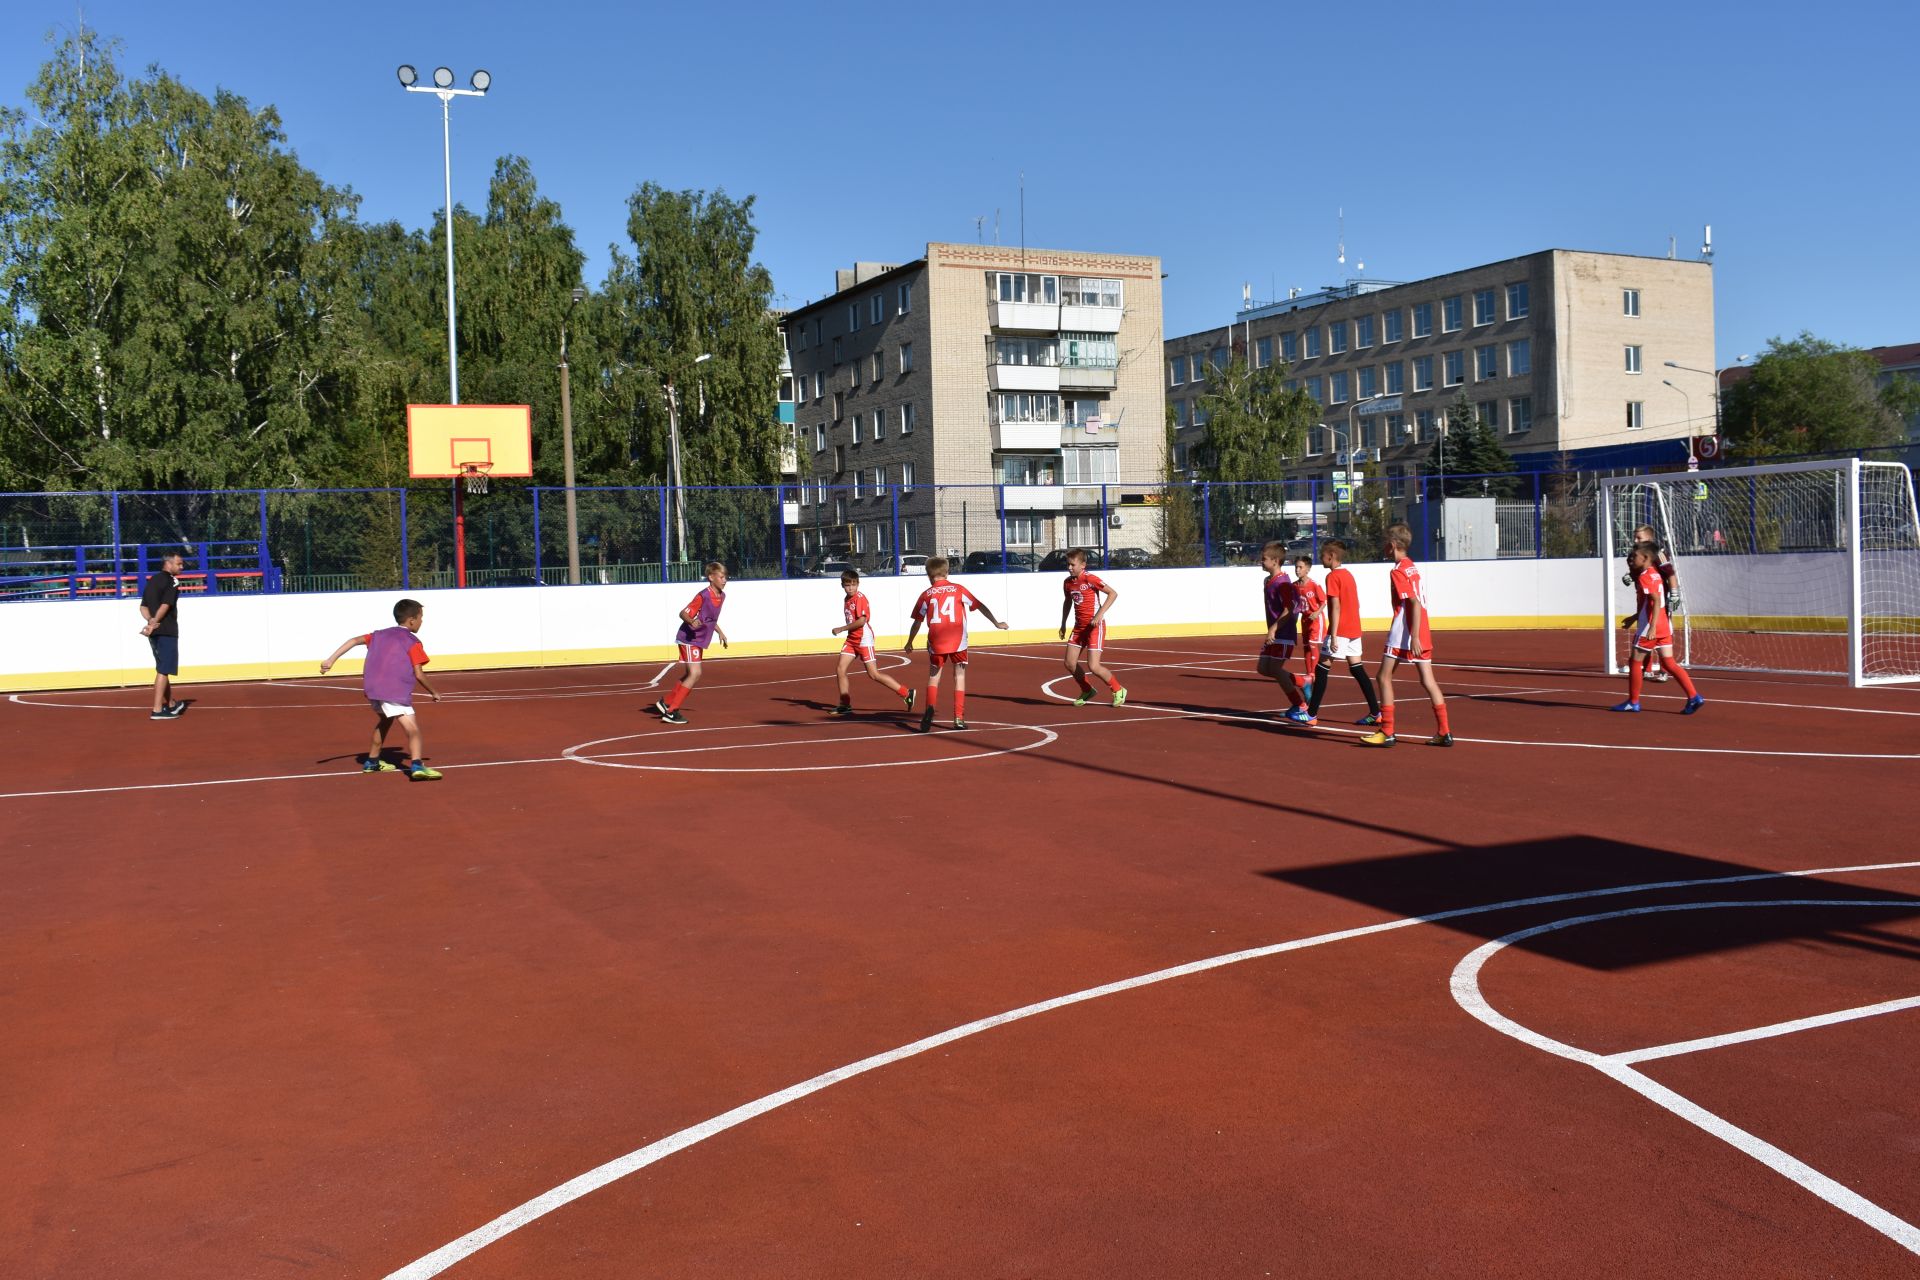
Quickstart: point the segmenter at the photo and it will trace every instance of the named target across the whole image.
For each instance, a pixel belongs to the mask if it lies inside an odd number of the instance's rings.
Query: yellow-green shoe
[[[1076,707],[1081,707],[1086,705],[1092,697],[1092,693],[1090,691],[1081,695],[1075,699],[1072,705]]]
[[[398,767],[385,759],[376,757],[363,760],[362,772],[369,775],[381,773],[398,771]]]
[[[1396,745],[1396,738],[1392,735],[1377,731],[1360,738],[1360,745],[1375,748],[1388,748]]]
[[[1128,694],[1126,688],[1117,688],[1114,692],[1112,698],[1112,706],[1116,708],[1124,706],[1127,700]]]
[[[440,780],[443,776],[441,772],[421,764],[417,764],[408,771],[408,776],[411,781],[425,781]]]

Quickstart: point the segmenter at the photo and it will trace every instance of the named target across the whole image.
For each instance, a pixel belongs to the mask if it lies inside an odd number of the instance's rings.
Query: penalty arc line
[[[602,1164],[503,1213],[453,1241],[388,1274],[385,1280],[428,1280],[490,1244],[535,1221],[618,1180],[746,1122],[848,1080],[990,1030],[1064,1008],[1249,961],[1443,921],[1507,910],[1643,892],[1917,868],[1920,860],[1643,883],[1522,898],[1389,920],[1205,958],[1070,993],[971,1021],[833,1069],[741,1105]]]

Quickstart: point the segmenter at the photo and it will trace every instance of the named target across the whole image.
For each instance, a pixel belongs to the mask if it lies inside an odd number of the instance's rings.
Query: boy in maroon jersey
[[[938,705],[942,672],[952,670],[954,679],[954,729],[964,730],[965,675],[968,656],[968,611],[979,611],[1000,630],[1007,630],[1008,624],[995,618],[990,609],[963,586],[947,580],[949,561],[944,557],[931,557],[925,566],[929,584],[913,606],[912,623],[903,651],[910,654],[923,623],[928,629],[929,680],[926,705],[919,726],[920,733],[930,732]]]

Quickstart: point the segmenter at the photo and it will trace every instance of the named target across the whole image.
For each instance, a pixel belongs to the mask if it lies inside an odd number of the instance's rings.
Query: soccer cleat
[[[1627,700],[1610,708],[1613,712],[1636,713],[1641,711],[1640,703],[1635,700]]]
[[[1112,697],[1112,706],[1116,708],[1123,707],[1127,701],[1128,693],[1125,688],[1116,688]]]
[[[663,710],[661,718],[664,723],[675,725],[683,725],[688,723],[688,719],[679,710]]]
[[[933,709],[930,705],[923,713],[918,724],[918,733],[930,733],[933,727],[934,715]]]
[[[908,690],[904,697],[904,705],[906,710],[911,713],[917,701],[917,690]]]
[[[962,719],[955,719],[953,723],[953,727],[955,731],[966,731],[967,727],[967,723]]]
[[[1388,748],[1396,745],[1397,737],[1377,731],[1360,739],[1360,745],[1375,748]]]
[[[1354,722],[1357,726],[1379,726],[1382,722],[1382,715],[1378,712],[1372,712],[1367,715]]]
[[[1079,707],[1085,706],[1089,702],[1093,695],[1091,690],[1083,693],[1075,699],[1072,705]]]
[[[1703,696],[1696,694],[1689,697],[1682,711],[1682,715],[1692,715],[1705,705],[1705,700]]]
[[[1455,744],[1450,732],[1444,732],[1435,735],[1427,741],[1427,745],[1437,747],[1450,747]]]
[[[155,721],[169,720],[176,718],[165,710],[150,713],[150,720]]]
[[[1317,725],[1317,718],[1310,713],[1303,707],[1293,707],[1284,714],[1283,718],[1293,724],[1308,727]]]
[[[374,757],[365,760],[362,767],[362,772],[369,775],[373,774],[398,771],[398,767],[383,758]]]
[[[1670,679],[1669,675],[1666,671],[1663,670],[1650,673],[1647,678],[1651,681],[1661,683],[1667,683]]]
[[[439,780],[443,777],[442,773],[422,764],[416,764],[407,771],[410,781],[426,781]]]
[[[183,716],[188,706],[182,702],[170,702],[165,711],[165,718],[176,719]]]
[[[664,718],[671,713],[664,699],[659,699],[652,705],[651,710],[656,714]]]
[[[843,718],[848,717],[853,713],[850,704],[845,703],[841,703],[830,709],[827,713],[829,717],[838,718]]]

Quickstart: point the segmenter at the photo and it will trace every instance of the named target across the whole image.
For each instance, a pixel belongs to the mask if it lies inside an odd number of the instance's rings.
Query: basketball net
[[[471,463],[462,465],[462,478],[468,495],[485,495],[488,490],[488,472],[491,464],[476,464]]]

